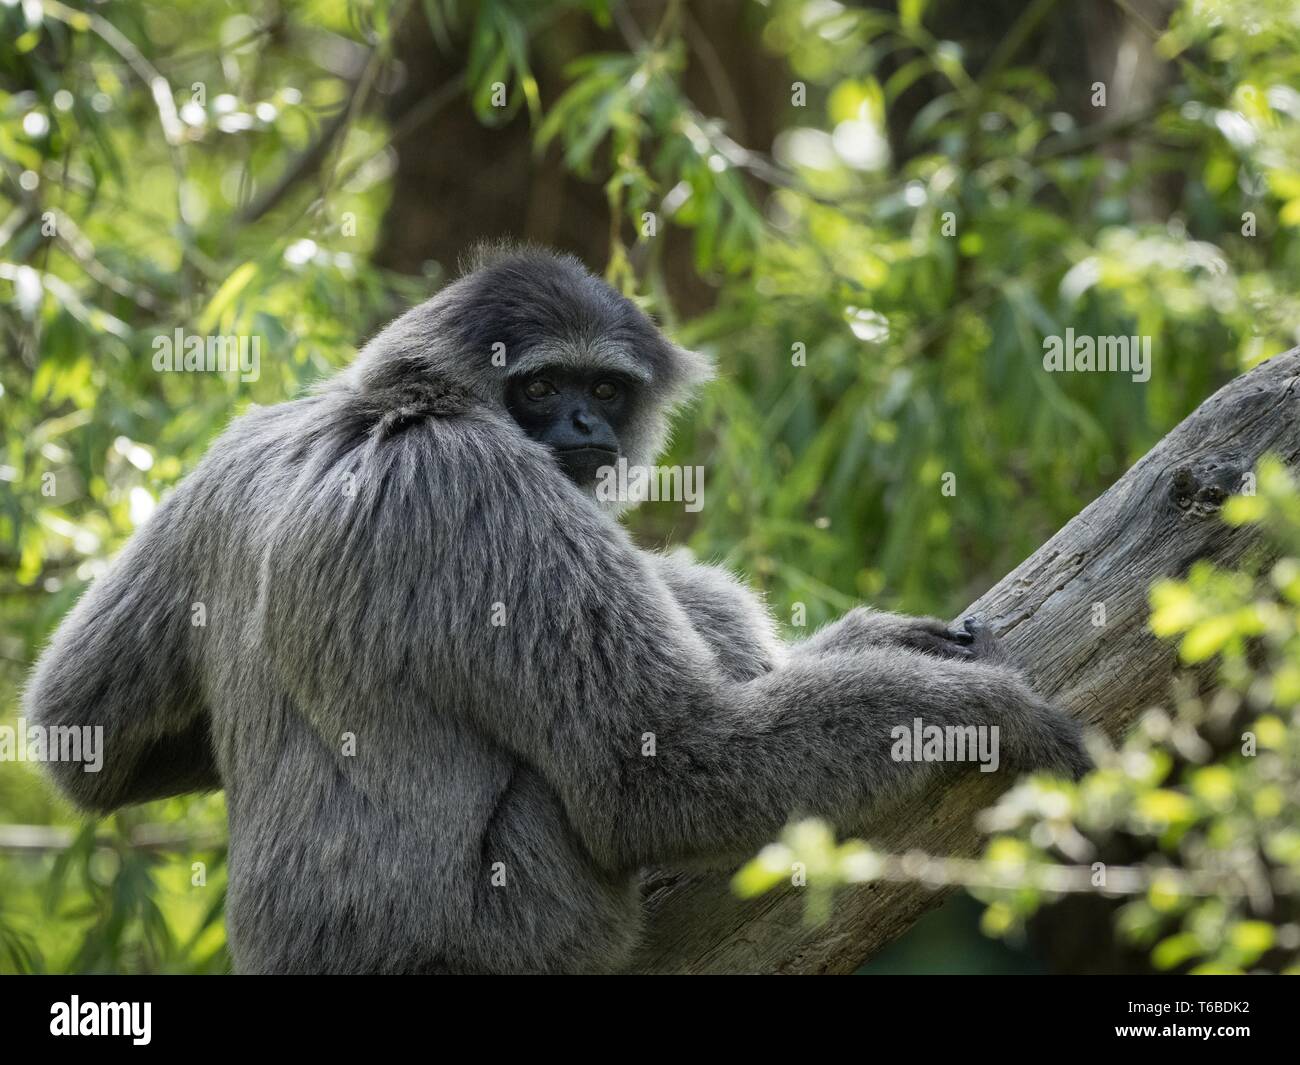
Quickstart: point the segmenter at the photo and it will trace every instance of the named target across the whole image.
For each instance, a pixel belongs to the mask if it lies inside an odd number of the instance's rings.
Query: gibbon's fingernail
[[[967,627],[960,629],[950,629],[948,634],[950,639],[954,642],[964,645],[968,645],[973,643],[975,639],[974,633],[970,629],[969,619],[965,619],[963,624]]]

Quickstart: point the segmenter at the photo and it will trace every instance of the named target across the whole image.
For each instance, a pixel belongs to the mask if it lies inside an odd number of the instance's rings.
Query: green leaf
[[[217,332],[227,311],[258,273],[258,264],[249,260],[232,271],[211,299],[196,323],[197,331],[203,334],[211,334]]]
[[[1189,932],[1183,932],[1166,938],[1156,945],[1151,954],[1152,963],[1157,969],[1170,970],[1204,953],[1204,948],[1197,936]]]

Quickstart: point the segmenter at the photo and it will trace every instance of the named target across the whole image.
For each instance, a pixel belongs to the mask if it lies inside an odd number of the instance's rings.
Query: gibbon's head
[[[394,321],[366,346],[349,375],[352,385],[363,389],[405,381],[438,381],[460,387],[507,413],[528,436],[549,448],[563,473],[583,488],[593,486],[598,470],[623,458],[631,465],[649,465],[666,443],[670,415],[712,371],[707,358],[671,343],[636,305],[585,269],[576,258],[539,248],[498,245],[477,248],[462,275],[435,296]]]

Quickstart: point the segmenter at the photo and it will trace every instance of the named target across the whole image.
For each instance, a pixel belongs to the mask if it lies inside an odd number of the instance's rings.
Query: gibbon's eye
[[[618,394],[618,389],[616,385],[609,381],[601,381],[596,383],[592,390],[593,397],[603,401],[608,401],[614,399]]]
[[[524,390],[525,396],[532,400],[539,400],[553,393],[554,389],[548,381],[539,378],[531,381],[527,384]]]

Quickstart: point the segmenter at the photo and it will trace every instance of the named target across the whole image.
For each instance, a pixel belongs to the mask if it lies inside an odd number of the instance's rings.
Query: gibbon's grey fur
[[[381,331],[352,364],[306,398],[249,412],[235,421],[67,616],[32,673],[24,709],[38,724],[104,726],[103,770],[52,762],[57,781],[78,805],[97,812],[185,791],[225,786],[229,815],[229,940],[240,972],[414,972],[615,971],[627,964],[642,926],[637,870],[648,865],[745,856],[774,837],[794,813],[821,814],[853,830],[886,800],[917,793],[939,770],[934,763],[893,761],[890,732],[897,725],[1000,725],[1004,764],[1079,772],[1086,764],[1077,724],[1047,705],[1001,657],[988,628],[855,610],[802,643],[784,644],[758,598],[722,570],[636,549],[612,513],[508,412],[508,391],[522,379],[617,380],[625,403],[608,427],[629,464],[650,464],[665,440],[669,413],[710,371],[701,357],[670,344],[636,307],[569,258],[538,250],[500,249],[482,254],[476,268]],[[538,437],[557,427],[539,414]]]

